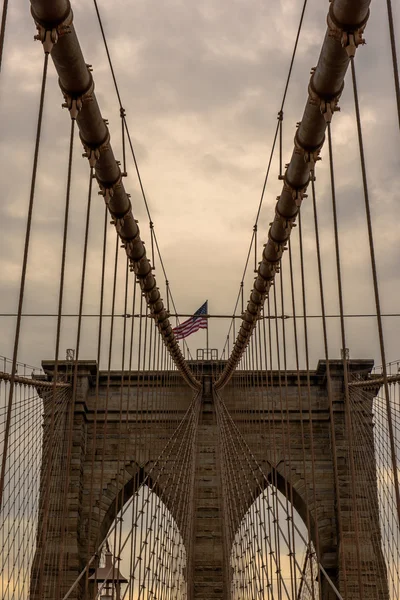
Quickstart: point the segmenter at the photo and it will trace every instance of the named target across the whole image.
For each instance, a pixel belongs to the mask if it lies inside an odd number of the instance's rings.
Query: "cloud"
[[[208,296],[211,313],[231,314],[235,302],[263,183],[300,12],[298,3],[287,0],[271,5],[239,1],[159,3],[141,0],[131,7],[124,2],[100,3],[103,21],[146,192],[171,287],[179,312],[193,312]],[[39,44],[32,42],[34,27],[28,10],[21,0],[10,8],[6,39],[0,106],[2,118],[2,186],[0,254],[2,312],[15,311],[23,248],[43,55]],[[385,311],[396,312],[399,235],[395,219],[399,178],[398,136],[385,11],[372,10],[366,34],[368,44],[358,50],[356,58],[371,205],[382,299]],[[60,107],[62,99],[54,70],[50,64],[33,221],[25,311],[56,310],[64,207],[69,117]],[[336,114],[332,126],[345,305],[349,312],[373,312],[369,254],[351,85],[348,77],[341,101],[341,112]],[[315,2],[307,8],[284,112],[283,133],[283,163],[291,156],[296,122],[301,118],[306,97],[310,67],[315,66],[325,30],[326,6]],[[76,26],[86,61],[93,65],[97,96],[104,116],[109,119],[115,156],[122,159],[121,124],[113,84],[92,4],[74,4]],[[67,260],[66,308],[77,308],[87,188],[87,164],[76,139]],[[326,145],[318,164],[316,189],[328,310],[337,308],[337,288],[331,273],[335,270],[328,156]],[[89,251],[90,261],[85,304],[98,307],[104,203],[94,190]],[[311,203],[310,196],[302,207],[309,308],[320,312]],[[275,198],[281,191],[276,154],[259,220],[257,260],[266,240],[268,225],[274,215]],[[125,182],[149,252],[151,247],[147,217],[133,165],[128,153],[128,177]],[[32,352],[39,327],[26,319],[20,357],[30,362],[55,353],[51,334],[39,353]],[[361,341],[359,326],[349,322],[350,346],[377,359],[372,322],[363,329]],[[210,321],[210,343],[221,350],[226,339],[228,321]],[[12,353],[13,326],[3,318],[3,354]],[[106,272],[112,273],[113,232],[111,225]],[[387,339],[389,358],[396,358],[396,341],[390,334]],[[188,339],[193,351],[203,343],[201,332]],[[165,299],[164,278],[157,259],[156,274]],[[245,281],[245,298],[252,286],[253,274],[250,268]],[[61,346],[73,346],[70,326]],[[320,344],[312,342],[313,362],[319,358]],[[118,311],[123,313],[123,293],[118,294]],[[107,282],[107,307],[112,292]],[[298,248],[296,231],[292,243]],[[54,329],[53,321],[43,328]]]
[[[170,285],[179,313],[193,312],[208,298],[210,313],[230,315],[234,308],[260,198],[300,14],[301,4],[292,0],[268,2],[171,0],[165,3],[149,0],[101,2],[100,8],[127,119]],[[1,134],[0,273],[0,313],[16,313],[33,158],[43,56],[40,44],[32,41],[35,29],[25,1],[15,0],[9,7],[0,96]],[[356,62],[372,217],[383,312],[397,312],[400,289],[398,274],[400,237],[397,221],[400,163],[398,148],[399,141],[386,13],[374,3],[366,33],[367,45],[357,51]],[[57,312],[70,121],[62,103],[57,77],[50,62],[24,304],[24,312]],[[351,82],[349,76],[332,127],[345,313],[375,313],[363,194]],[[325,31],[327,4],[314,0],[308,5],[284,110],[283,133],[283,164],[291,157],[296,124],[302,117],[311,67],[316,64]],[[97,97],[104,117],[109,120],[115,156],[122,161],[122,143],[119,107],[92,3],[73,2],[75,23],[86,61],[93,65]],[[64,311],[75,314],[78,308],[89,169],[76,136],[68,233]],[[316,189],[327,313],[337,314],[338,306],[328,150],[325,145],[317,169]],[[99,311],[104,213],[104,200],[93,192],[84,312],[95,314]],[[56,318],[24,318],[18,359],[33,365],[54,356]],[[311,192],[302,207],[308,313],[320,314],[320,304]],[[351,357],[380,359],[375,319],[346,319],[346,335]],[[276,152],[259,220],[256,257],[259,261],[281,184]],[[148,220],[131,158],[127,149],[128,178],[124,180],[150,256],[151,244]],[[111,313],[115,229],[108,224],[104,313]],[[97,353],[98,318],[85,320],[80,358],[93,359]],[[397,360],[400,318],[384,318],[387,360]],[[311,367],[324,355],[320,319],[309,320]],[[296,312],[302,314],[298,227],[292,237]],[[0,317],[2,337],[1,355],[12,356],[16,317]],[[212,319],[209,332],[210,347],[223,350],[230,320]],[[63,319],[60,354],[76,346],[76,319]],[[329,355],[339,357],[341,345],[338,319],[328,321]],[[117,279],[116,314],[123,315],[125,267],[121,253]],[[120,368],[123,318],[116,318],[113,368]],[[294,367],[293,320],[287,320],[288,368]],[[187,340],[193,355],[207,343],[203,330]],[[252,248],[244,288],[245,304],[253,282],[254,252]],[[156,256],[155,271],[164,299],[167,295],[160,261]],[[106,363],[110,318],[104,324],[103,358]],[[284,287],[290,292],[287,254],[283,266]],[[289,292],[285,301],[285,313],[293,314]],[[131,281],[127,306],[131,306],[133,285]]]
[[[179,312],[192,312],[208,297],[211,313],[232,313],[261,193],[301,7],[292,0],[272,4],[245,4],[242,0],[204,3],[140,1],[129,7],[122,0],[111,5],[100,3],[103,22],[145,189],[171,287]],[[33,23],[21,0],[10,8],[6,40],[0,112],[4,116],[1,142],[3,194],[1,208],[0,267],[2,275],[2,312],[15,311],[28,201],[42,62],[41,45],[32,43]],[[373,10],[366,33],[367,45],[359,49],[356,57],[371,205],[382,299],[386,312],[396,312],[399,237],[395,217],[399,174],[398,140],[390,56],[384,11]],[[56,310],[64,207],[69,119],[60,106],[62,100],[54,71],[50,64],[34,211],[25,311]],[[369,253],[351,85],[348,77],[332,129],[345,307],[350,312],[373,312]],[[315,3],[307,7],[284,112],[283,133],[283,163],[288,161],[292,151],[295,126],[303,111],[310,69],[316,63],[325,30],[326,6]],[[113,84],[93,6],[79,3],[74,8],[76,26],[86,61],[93,65],[97,96],[104,116],[109,119],[115,156],[122,158],[121,122]],[[87,189],[87,165],[76,140],[67,255],[67,281],[65,307],[77,309]],[[335,270],[328,154],[325,145],[318,168],[316,186],[327,309],[337,310],[337,288],[330,273]],[[98,307],[104,208],[95,190],[93,197],[86,306]],[[309,310],[320,312],[311,197],[302,206]],[[260,256],[281,187],[276,153],[259,219],[257,261]],[[132,162],[128,151],[126,189],[131,193],[134,212],[151,255],[147,216]],[[366,343],[360,341],[359,325],[349,323],[350,345],[364,354],[375,355],[377,345],[367,331],[376,329],[371,321],[362,332]],[[24,327],[25,342],[20,351],[31,362],[38,327],[28,319]],[[228,321],[210,321],[210,343],[221,350],[226,338]],[[3,353],[10,354],[13,343],[13,326],[4,320]],[[113,233],[110,225],[106,272],[112,273]],[[156,275],[165,299],[165,281],[157,258]],[[396,343],[390,334],[387,341],[390,358],[396,358]],[[201,332],[188,340],[193,350],[203,344]],[[42,349],[50,357],[54,351],[51,334]],[[245,283],[245,298],[251,287],[254,273],[249,269]],[[314,362],[319,358],[320,345],[316,340],[311,348]],[[117,310],[122,313],[123,293],[118,294]],[[74,346],[70,332],[61,345]],[[111,282],[105,287],[110,308]],[[119,290],[123,280],[122,269],[119,275]],[[292,246],[298,247],[296,231]],[[54,321],[43,328],[52,330]]]

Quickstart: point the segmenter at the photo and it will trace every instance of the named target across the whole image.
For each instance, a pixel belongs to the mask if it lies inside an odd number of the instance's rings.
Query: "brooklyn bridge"
[[[400,5],[367,0],[293,0],[253,3],[235,0],[113,2],[56,0],[3,1],[0,37],[0,85],[2,201],[0,211],[0,450],[0,596],[5,600],[215,600],[400,600],[400,471],[399,230],[397,222],[399,178],[400,92],[396,44]]]

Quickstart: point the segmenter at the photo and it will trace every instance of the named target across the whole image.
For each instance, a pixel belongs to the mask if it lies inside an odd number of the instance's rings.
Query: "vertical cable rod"
[[[13,400],[15,378],[17,370],[17,359],[21,326],[23,305],[30,240],[36,185],[37,172],[40,144],[47,76],[49,53],[45,51],[42,77],[38,116],[31,182],[24,247],[24,251],[20,284],[17,318],[15,334],[8,404],[7,417],[5,429],[3,451],[0,478],[0,508],[1,510],[3,499],[4,482],[7,459]]]
[[[387,377],[386,356],[383,331],[379,289],[375,254],[375,250],[369,196],[364,148],[361,119],[358,92],[357,82],[354,58],[350,58],[351,68],[357,128],[362,176],[365,210],[367,223],[370,254],[374,293],[381,358],[385,393],[388,422],[388,429],[390,441],[393,473],[395,482],[396,505],[398,520],[400,525],[400,493],[396,452],[394,438],[392,413],[390,401],[389,387]]]
[[[348,378],[348,364],[346,354],[346,336],[344,316],[344,308],[340,253],[335,180],[332,139],[331,123],[327,122],[329,166],[330,174],[331,193],[335,246],[336,270],[336,276],[338,288],[338,292],[340,319],[340,325],[342,348],[342,357],[344,388],[346,424],[350,470],[350,484],[353,509],[355,514],[354,522],[358,583],[360,599],[364,597],[364,591],[362,575],[362,568],[360,551],[359,518],[359,512],[357,504],[356,479],[352,433],[352,415],[350,409],[350,404]]]
[[[388,20],[391,48],[392,57],[393,73],[397,107],[398,123],[400,129],[400,89],[399,74],[397,54],[396,43],[395,30],[393,18],[392,4],[391,0],[386,0],[387,6]]]

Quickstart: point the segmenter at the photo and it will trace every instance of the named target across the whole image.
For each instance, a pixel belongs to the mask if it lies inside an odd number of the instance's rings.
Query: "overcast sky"
[[[170,285],[179,313],[193,312],[208,298],[210,314],[231,314],[235,304],[254,223],[302,5],[302,0],[265,1],[225,0],[115,1],[99,3],[119,86]],[[2,202],[0,206],[0,313],[16,312],[43,54],[39,43],[33,42],[34,28],[26,1],[16,0],[10,4],[0,88]],[[367,44],[356,54],[383,312],[398,312],[399,276],[399,238],[396,200],[399,188],[399,133],[396,115],[386,11],[374,1],[366,34]],[[62,100],[53,66],[50,65],[24,312],[56,312],[64,205],[69,117],[60,107]],[[346,313],[371,313],[374,309],[351,85],[347,78],[340,111],[334,118],[333,129]],[[296,123],[301,119],[307,95],[310,68],[316,65],[325,30],[328,2],[309,0],[285,109],[283,161],[290,160]],[[93,65],[97,97],[104,117],[109,118],[113,147],[117,158],[122,158],[119,110],[92,1],[73,2],[75,25],[86,61]],[[88,169],[76,140],[64,310],[77,311]],[[318,168],[317,188],[328,312],[338,313],[334,263],[327,153],[324,148]],[[25,318],[19,353],[20,361],[36,364],[54,355],[55,319]],[[90,243],[88,281],[85,312],[98,312],[103,201],[94,190]],[[352,358],[372,357],[380,363],[374,319],[347,320],[348,344]],[[320,312],[310,197],[303,205],[308,281],[307,295],[310,314]],[[262,248],[281,187],[275,159],[259,222],[258,255]],[[133,209],[149,249],[150,243],[148,223],[131,159],[125,188],[132,194]],[[397,343],[400,332],[400,318],[384,319],[388,360],[400,358]],[[12,355],[15,318],[0,317],[2,336],[0,355]],[[230,321],[210,320],[210,347],[223,349]],[[81,358],[96,358],[95,322],[86,320]],[[61,352],[76,345],[76,323],[71,320],[62,327]],[[323,353],[320,322],[311,322],[313,365]],[[339,357],[340,346],[336,320],[329,325],[331,357]],[[110,309],[112,246],[116,235],[110,225],[107,305]],[[206,344],[204,331],[188,339],[193,353]],[[164,277],[156,260],[156,278],[165,298]],[[123,313],[122,269],[116,311]],[[250,267],[245,286],[245,297],[250,292],[253,275]],[[284,312],[293,314],[288,295]],[[295,230],[293,241],[296,258],[298,234]],[[400,18],[395,2],[396,24]]]
[[[257,211],[303,0],[135,0],[98,0],[121,94],[170,285],[179,313],[192,313],[208,298],[210,314],[232,314],[235,303]],[[0,207],[0,313],[16,313],[25,230],[43,57],[41,45],[33,40],[35,31],[27,0],[13,0],[9,6],[2,72],[0,76],[0,180],[3,186]],[[382,307],[384,313],[400,312],[398,198],[400,186],[399,138],[385,3],[374,0],[366,33],[367,44],[356,55]],[[61,107],[62,99],[55,72],[50,63],[24,307],[24,312],[55,313],[57,309],[70,116]],[[374,313],[374,306],[351,84],[348,77],[339,113],[334,116],[333,129],[345,306],[346,313]],[[304,112],[310,68],[316,65],[326,28],[327,1],[309,0],[285,108],[283,162],[291,157],[296,124]],[[103,116],[109,119],[115,157],[122,159],[119,109],[92,0],[73,1],[76,28],[86,61],[93,65],[96,93]],[[88,167],[76,138],[67,256],[65,312],[77,311],[88,176]],[[327,153],[324,147],[316,176],[327,309],[329,313],[338,313]],[[35,365],[54,356],[56,320],[51,318],[25,318],[23,324],[18,360]],[[98,313],[104,201],[94,189],[87,283],[84,307],[86,313]],[[352,358],[373,358],[381,364],[375,319],[347,319],[347,344]],[[303,202],[308,307],[311,314],[320,313],[310,197]],[[281,186],[276,159],[272,169],[259,222],[258,251],[260,255]],[[131,159],[125,186],[132,195],[133,210],[149,249],[150,245],[148,222]],[[387,360],[399,359],[400,317],[384,318]],[[11,357],[14,341],[15,317],[0,317],[0,355]],[[80,358],[96,358],[96,319],[85,320]],[[210,320],[210,347],[223,350],[230,321]],[[324,355],[320,322],[311,319],[311,367]],[[76,320],[63,320],[60,356],[76,345]],[[107,268],[106,313],[110,310],[115,230],[110,224]],[[329,320],[329,352],[332,359],[340,356],[338,320]],[[297,312],[301,313],[299,281],[298,230],[293,235]],[[205,332],[195,333],[188,341],[193,354],[205,345]],[[120,268],[116,313],[123,313],[123,272]],[[165,281],[156,259],[156,277],[165,299]],[[249,295],[253,278],[252,266],[245,280],[245,298]],[[400,24],[400,1],[394,2],[396,30]],[[285,297],[285,314],[292,314],[289,293]],[[294,367],[293,350],[289,342],[289,366]],[[119,318],[115,337],[121,337],[122,322]],[[292,320],[287,320],[287,332],[291,342]],[[119,353],[112,366],[120,369]],[[107,347],[108,319],[103,340]]]

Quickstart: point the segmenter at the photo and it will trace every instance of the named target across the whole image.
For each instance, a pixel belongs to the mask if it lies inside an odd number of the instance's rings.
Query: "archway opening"
[[[231,554],[232,583],[231,588],[232,600],[238,600],[244,597],[290,600],[317,600],[321,598],[319,584],[317,559],[314,547],[305,523],[299,513],[281,492],[274,485],[268,485],[252,504],[242,520],[232,543]]]
[[[120,586],[120,591],[114,583],[112,594],[114,600],[145,600],[174,597],[185,600],[187,596],[186,567],[186,550],[182,536],[177,523],[164,501],[146,484],[142,484],[113,519],[101,552],[99,567],[104,569],[106,552],[111,552],[113,564],[125,581]],[[95,598],[100,598],[107,586],[99,580],[95,582],[96,587]]]

